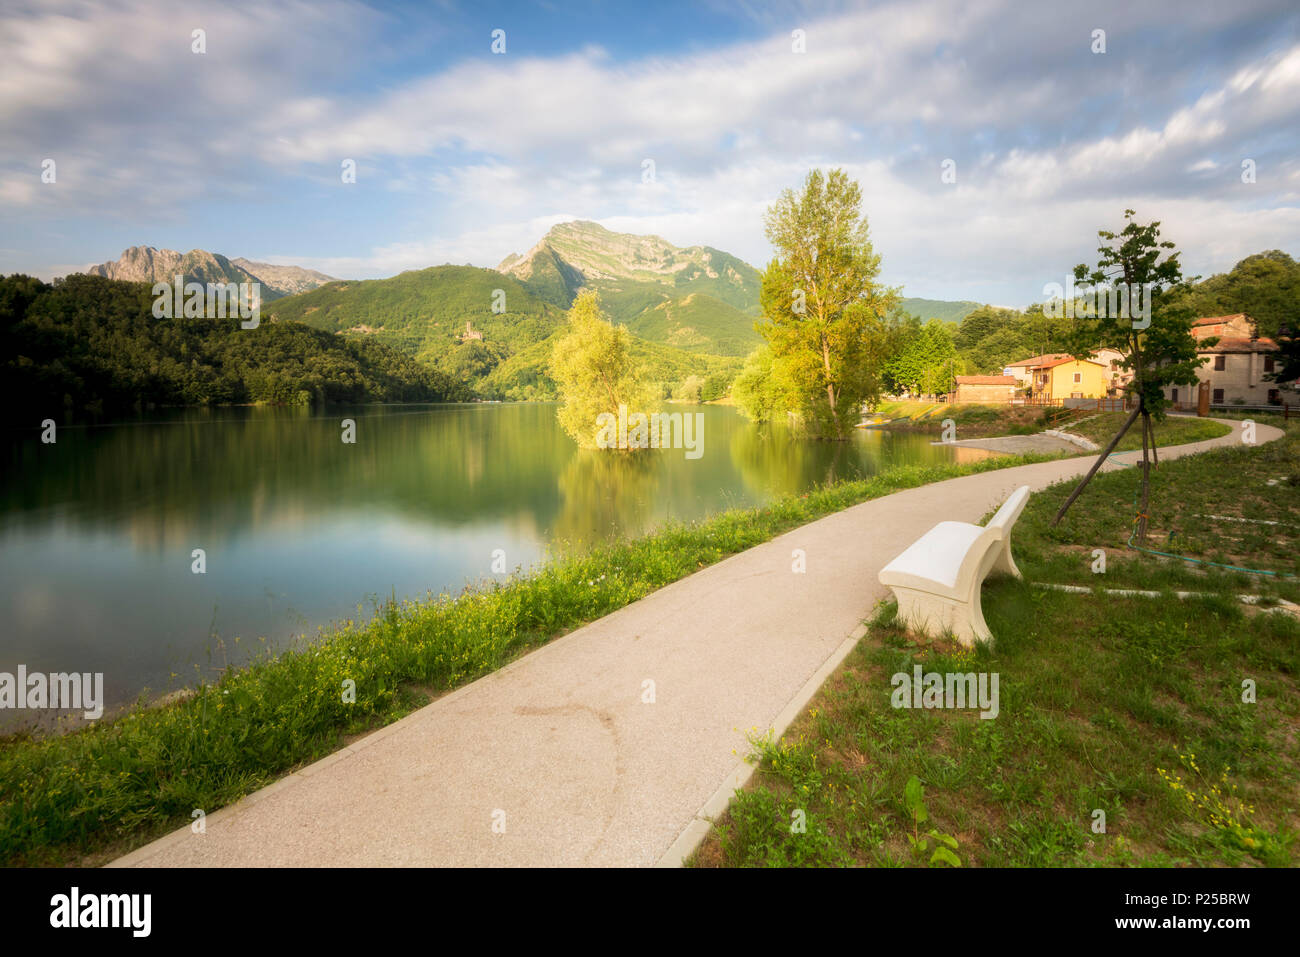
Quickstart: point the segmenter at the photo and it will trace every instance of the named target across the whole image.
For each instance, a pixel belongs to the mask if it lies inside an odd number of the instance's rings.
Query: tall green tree
[[[937,393],[949,391],[952,376],[962,372],[963,366],[955,351],[951,326],[939,319],[933,319],[918,329],[909,324],[903,328],[904,343],[888,362],[889,379],[897,386],[914,393]]]
[[[654,412],[657,408],[657,395],[652,383],[634,364],[630,355],[630,335],[625,328],[614,326],[602,312],[597,294],[591,290],[584,290],[575,299],[568,312],[568,331],[554,346],[549,371],[559,388],[562,405],[557,415],[559,422],[566,433],[584,448],[596,448],[602,412],[618,416],[620,405],[627,407],[628,414]]]
[[[1271,353],[1276,363],[1274,371],[1264,376],[1265,379],[1284,385],[1293,383],[1300,379],[1300,336],[1288,325],[1283,325],[1279,329],[1275,337],[1278,348]]]
[[[770,348],[765,346],[756,350],[748,356],[744,366],[732,385],[732,397],[736,405],[746,417],[755,422],[768,422],[785,414],[795,401],[792,391],[775,362]]]
[[[877,285],[881,258],[872,251],[866,216],[861,213],[861,189],[841,169],[824,174],[818,169],[809,173],[799,194],[787,188],[765,216],[766,235],[777,254],[762,275],[760,299],[766,321],[757,326],[772,351],[773,360],[796,391],[798,412],[806,428],[816,435],[844,440],[857,421],[857,411],[863,402],[878,398],[889,336],[885,317],[898,301],[897,291]]]
[[[1145,295],[1147,315],[1135,315],[1141,310],[1131,307],[1126,315],[1107,306],[1078,315],[1066,339],[1066,351],[1075,356],[1086,356],[1103,347],[1120,351],[1122,367],[1133,371],[1134,378],[1125,389],[1137,400],[1131,415],[1059,511],[1053,524],[1059,521],[1134,421],[1141,417],[1143,432],[1143,463],[1141,501],[1138,512],[1138,538],[1145,540],[1151,457],[1156,453],[1152,418],[1163,419],[1167,403],[1163,390],[1170,385],[1193,385],[1198,382],[1197,369],[1208,360],[1197,355],[1198,343],[1191,331],[1196,312],[1188,303],[1188,281],[1184,279],[1174,243],[1160,240],[1159,222],[1139,224],[1132,209],[1125,210],[1126,225],[1117,233],[1101,229],[1098,264],[1091,271],[1084,263],[1075,267],[1074,276],[1084,294],[1093,294],[1100,307],[1103,290],[1117,289],[1137,307]],[[1213,345],[1218,339],[1206,339],[1199,346]]]

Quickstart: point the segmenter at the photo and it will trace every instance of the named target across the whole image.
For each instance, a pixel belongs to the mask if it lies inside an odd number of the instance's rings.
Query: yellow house
[[[1036,399],[1100,398],[1106,396],[1110,378],[1110,374],[1106,365],[1100,362],[1064,356],[1051,358],[1033,368],[1031,375],[1031,396]]]

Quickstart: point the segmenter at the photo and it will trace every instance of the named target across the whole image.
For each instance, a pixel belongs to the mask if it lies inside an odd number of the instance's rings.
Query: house
[[[1046,400],[1064,400],[1072,398],[1100,398],[1106,396],[1110,380],[1110,369],[1102,362],[1090,359],[1077,359],[1069,355],[1040,363],[1032,369],[1031,398]]]
[[[474,340],[483,340],[483,332],[472,329],[472,321],[466,321],[466,331],[458,337],[459,342],[464,342]]]
[[[1133,372],[1122,368],[1123,354],[1116,350],[1107,348],[1099,350],[1089,359],[1104,366],[1106,382],[1105,389],[1100,395],[1117,394],[1133,379]],[[1047,368],[1049,364],[1074,359],[1070,355],[1062,353],[1034,356],[1009,365],[1004,369],[1004,373],[1015,377],[1020,388],[1031,390],[1035,395],[1040,390],[1034,385],[1035,379],[1034,370]],[[1068,398],[1073,390],[1065,390],[1064,396]],[[1093,377],[1089,372],[1083,376],[1090,381]],[[1098,397],[1088,393],[1085,397]]]
[[[1054,360],[1068,358],[1068,354],[1045,354],[1036,356],[1011,364],[1004,368],[1004,375],[1013,376],[1017,381],[1018,388],[1030,389],[1032,381],[1032,370],[1043,363]]]
[[[950,401],[960,403],[1007,403],[1013,398],[1017,385],[1017,379],[1011,375],[972,375],[955,377],[956,386]]]
[[[1107,367],[1109,379],[1108,390],[1111,394],[1119,394],[1134,378],[1133,370],[1127,370],[1122,367],[1124,355],[1119,350],[1104,348],[1097,351],[1091,358],[1102,363]]]
[[[1209,360],[1197,370],[1198,379],[1209,387],[1211,405],[1282,405],[1281,384],[1265,380],[1264,376],[1274,372],[1275,361],[1271,353],[1278,349],[1273,339],[1259,337],[1255,321],[1245,313],[1196,319],[1192,327],[1192,334],[1199,342],[1214,337],[1218,338],[1217,344],[1197,348],[1197,354]],[[1177,406],[1195,408],[1198,403],[1198,386],[1176,386],[1168,388],[1165,396]]]

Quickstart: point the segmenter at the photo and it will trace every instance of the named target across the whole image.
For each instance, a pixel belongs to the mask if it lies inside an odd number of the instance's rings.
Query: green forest
[[[3,347],[3,387],[18,403],[80,417],[157,406],[498,399],[546,400],[558,395],[547,362],[563,330],[564,312],[509,276],[483,269],[445,266],[410,272],[385,280],[338,282],[266,306],[258,329],[243,330],[236,319],[154,319],[149,285],[77,274],[49,283],[21,274],[0,278],[0,343]],[[1066,351],[1071,320],[1048,318],[1039,303],[1020,311],[984,305],[969,309],[955,323],[941,316],[924,321],[911,311],[927,301],[902,299],[884,319],[884,353],[876,357],[881,388],[889,394],[946,392],[954,375],[999,373],[1007,364],[1038,354]],[[744,366],[738,389],[749,398],[766,360],[761,352],[742,359],[767,322],[699,293],[650,308],[629,322],[630,356],[663,397],[702,402],[731,394]],[[1246,257],[1231,270],[1186,287],[1187,305],[1200,316],[1246,312],[1257,320],[1260,336],[1277,337],[1281,328],[1297,326],[1294,305],[1300,295],[1300,264],[1284,252],[1273,250]],[[493,290],[506,290],[506,313],[491,312]],[[466,320],[485,337],[461,342]],[[603,310],[609,305],[613,290],[600,293]],[[722,343],[729,355],[713,352]]]
[[[0,278],[0,349],[4,392],[19,408],[32,408],[46,415],[56,412],[75,415],[115,413],[154,406],[187,406],[250,403],[306,404],[323,402],[432,401],[470,399],[474,393],[448,375],[378,342],[333,335],[298,323],[262,322],[256,329],[241,329],[239,319],[160,319],[153,317],[150,285],[77,274],[49,283],[21,274]]]

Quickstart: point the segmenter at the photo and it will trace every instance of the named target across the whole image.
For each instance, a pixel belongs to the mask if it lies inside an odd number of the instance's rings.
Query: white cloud
[[[774,16],[766,39],[622,61],[592,43],[566,55],[479,57],[403,81],[350,83],[386,27],[385,17],[357,4],[185,6],[162,18],[141,0],[102,6],[73,2],[8,18],[0,35],[0,140],[26,151],[0,153],[0,211],[36,223],[56,196],[60,215],[98,217],[146,209],[153,223],[182,221],[192,206],[260,196],[276,178],[315,188],[337,182],[340,159],[356,158],[364,181],[400,198],[400,221],[306,222],[302,248],[277,248],[260,256],[345,276],[372,276],[444,262],[494,265],[509,252],[524,252],[555,222],[583,217],[623,231],[655,232],[680,245],[713,244],[761,266],[769,254],[761,225],[764,208],[814,166],[843,166],[859,179],[887,278],[918,295],[1024,302],[1094,249],[1097,228],[1115,226],[1125,206],[1166,222],[1202,268],[1227,268],[1227,257],[1297,243],[1295,142],[1300,122],[1300,46],[1273,48],[1286,31],[1198,59],[1176,44],[1150,44],[1151,31],[1181,30],[1188,50],[1205,52],[1227,26],[1282,16],[1274,0],[1183,9],[1106,0],[1088,11],[957,0],[897,1],[825,16],[798,4]],[[36,189],[43,150],[60,157],[59,193]],[[1246,193],[1236,173],[1246,155],[1259,162],[1260,180]],[[189,24],[208,29],[208,59],[189,53]],[[1108,24],[1108,54],[1088,51],[1093,20]],[[807,31],[808,53],[790,52],[791,22]],[[957,186],[939,183],[939,162],[957,159]],[[656,161],[655,183],[640,182],[645,157]],[[334,255],[318,252],[332,235]]]

